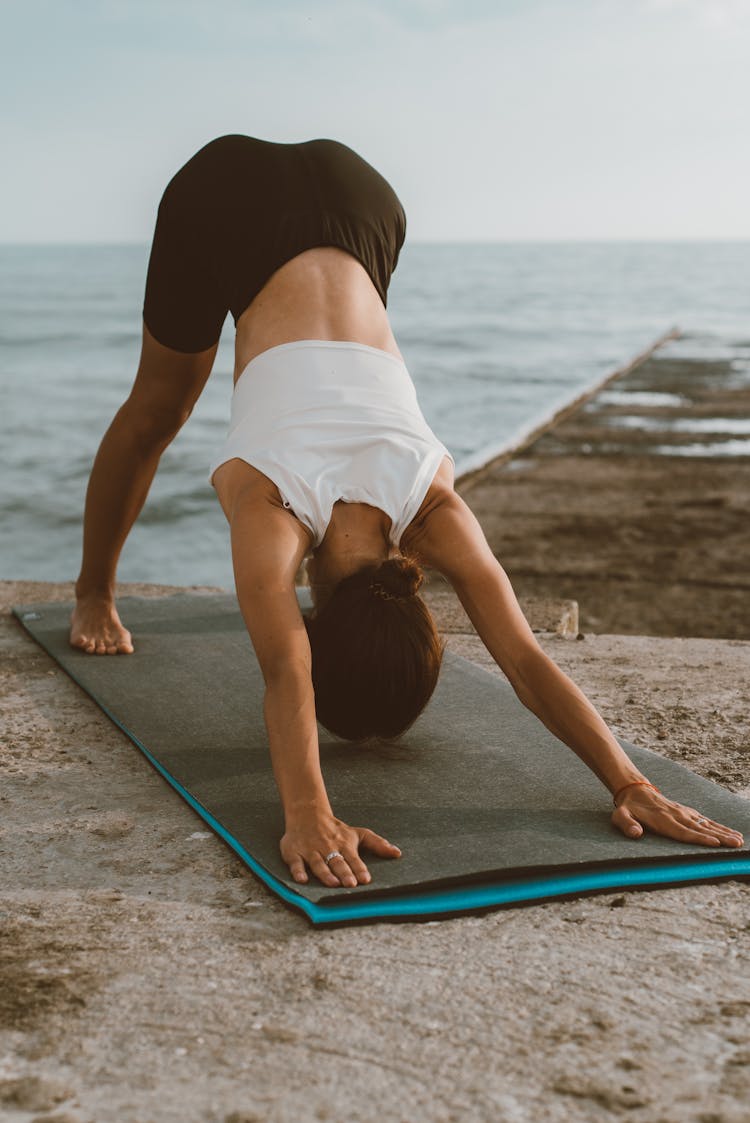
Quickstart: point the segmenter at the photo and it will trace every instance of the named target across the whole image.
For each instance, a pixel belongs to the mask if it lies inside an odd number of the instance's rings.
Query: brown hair
[[[425,576],[414,558],[402,555],[366,566],[341,581],[319,614],[306,620],[312,655],[312,675],[317,719],[327,730],[344,739],[358,741],[373,737],[394,739],[407,730],[417,719],[435,690],[445,647],[423,598],[416,594]]]

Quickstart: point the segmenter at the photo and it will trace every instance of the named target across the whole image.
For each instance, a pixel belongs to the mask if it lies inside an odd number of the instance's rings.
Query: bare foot
[[[78,600],[71,617],[70,645],[91,654],[104,655],[129,654],[134,652],[131,634],[122,624],[113,600],[96,597],[87,598],[83,597]]]

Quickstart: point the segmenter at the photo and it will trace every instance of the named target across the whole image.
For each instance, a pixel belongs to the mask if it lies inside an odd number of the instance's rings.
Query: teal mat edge
[[[750,855],[740,858],[733,857],[659,862],[646,866],[640,864],[539,876],[442,889],[418,891],[410,895],[321,905],[301,897],[262,866],[242,845],[161,763],[139,739],[66,667],[61,668],[131,741],[170,785],[201,818],[237,855],[262,882],[286,903],[302,911],[314,925],[335,924],[366,919],[404,919],[456,914],[523,902],[600,891],[644,888],[723,878],[750,876]],[[22,615],[33,610],[32,606],[14,606],[11,611],[30,637],[54,659],[48,648],[26,625]]]

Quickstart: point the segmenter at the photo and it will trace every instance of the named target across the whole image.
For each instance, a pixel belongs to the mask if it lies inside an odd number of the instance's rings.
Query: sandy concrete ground
[[[566,418],[508,463],[501,459],[456,486],[476,514],[518,594],[564,597],[579,601],[581,629],[601,633],[750,638],[750,440],[750,380],[730,362],[672,357],[668,347],[620,378],[583,408]]]
[[[447,920],[319,930],[275,899],[204,826],[120,732],[7,615],[10,604],[70,596],[71,587],[1,582],[0,650],[4,717],[0,894],[0,1118],[8,1123],[293,1123],[310,1121],[414,1123],[561,1123],[627,1119],[633,1123],[746,1123],[750,1115],[750,885],[736,881],[651,892],[613,893]],[[540,641],[593,699],[615,729],[749,795],[749,642],[590,636],[579,642],[545,635]],[[456,630],[454,617],[448,637],[451,650],[488,662],[478,638]]]

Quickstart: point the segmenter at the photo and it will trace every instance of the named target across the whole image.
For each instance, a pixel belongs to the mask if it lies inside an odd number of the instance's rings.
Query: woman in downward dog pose
[[[146,283],[141,361],[131,392],[102,440],[90,477],[84,519],[84,548],[69,641],[91,654],[131,653],[134,645],[114,606],[115,574],[120,551],[146,496],[162,453],[188,417],[211,371],[226,312],[235,318],[235,382],[228,439],[211,468],[211,479],[229,523],[238,600],[265,681],[264,712],[272,763],[286,819],[280,854],[298,883],[313,875],[327,886],[353,886],[371,881],[360,850],[395,859],[401,851],[371,830],[337,820],[326,793],[320,766],[316,719],[332,732],[353,741],[370,736],[397,737],[417,719],[436,686],[444,646],[419,591],[423,566],[433,567],[450,582],[485,645],[524,704],[592,769],[614,796],[613,824],[629,837],[639,837],[645,828],[675,839],[712,846],[742,846],[742,835],[661,794],[632,763],[591,703],[539,646],[475,516],[454,489],[454,459],[427,425],[386,315],[388,285],[405,238],[406,214],[384,177],[349,147],[327,138],[285,145],[232,134],[203,146],[171,179],[160,202]],[[306,557],[315,609],[303,620],[295,592],[295,574]]]

